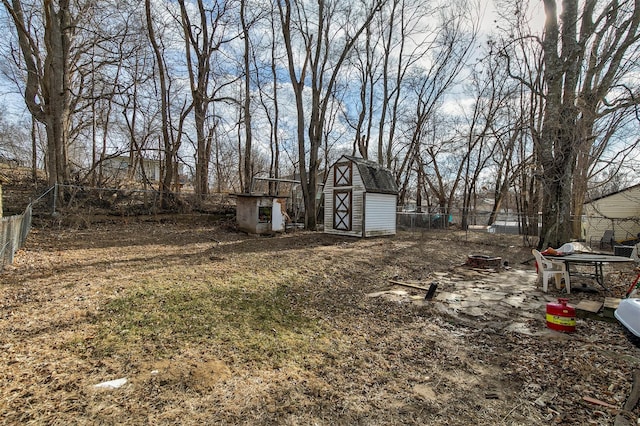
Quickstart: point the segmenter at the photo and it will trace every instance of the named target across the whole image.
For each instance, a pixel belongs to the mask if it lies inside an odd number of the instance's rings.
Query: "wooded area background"
[[[3,0],[0,19],[5,30],[0,46],[4,114],[0,115],[0,151],[5,161],[15,161],[46,169],[50,185],[74,183],[100,187],[115,185],[103,168],[109,159],[129,158],[129,178],[145,173],[145,160],[156,159],[161,165],[158,180],[146,179],[146,184],[164,194],[175,194],[187,182],[199,198],[213,192],[248,192],[253,177],[296,178],[302,182],[306,227],[316,228],[319,187],[329,166],[342,154],[354,154],[377,162],[392,170],[399,186],[398,205],[416,204],[418,209],[462,210],[462,228],[469,225],[466,215],[480,199],[491,199],[490,225],[507,199],[523,220],[523,228],[536,234],[542,211],[541,246],[556,245],[578,236],[583,202],[588,198],[635,183],[639,121],[640,0],[447,1],[363,0],[279,0],[179,1],[153,0]],[[21,116],[11,94],[19,93],[29,113]]]

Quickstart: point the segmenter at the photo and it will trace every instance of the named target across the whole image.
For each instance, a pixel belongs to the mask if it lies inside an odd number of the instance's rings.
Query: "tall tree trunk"
[[[565,53],[565,46],[570,46],[571,26],[563,27],[562,41],[560,38],[560,29],[557,17],[557,6],[555,0],[544,0],[546,14],[545,37],[543,44],[545,69],[544,76],[547,88],[543,127],[538,142],[538,158],[543,170],[542,186],[543,196],[542,209],[543,223],[539,247],[550,246],[558,247],[571,239],[571,202],[573,169],[576,157],[574,136],[572,123],[573,119],[573,99],[566,99],[562,96],[569,94],[571,88],[566,85],[571,83],[571,78],[565,82],[565,58],[558,54],[559,42],[563,43],[561,48]],[[571,6],[570,1],[564,1],[563,24],[576,8]]]
[[[292,7],[298,7],[297,3],[290,0],[283,0],[284,5],[278,2],[283,37],[287,53],[288,69],[296,102],[297,118],[298,156],[302,189],[305,209],[305,228],[315,231],[317,224],[317,181],[320,164],[319,153],[324,141],[323,130],[330,103],[333,99],[338,76],[345,61],[362,33],[380,8],[382,0],[378,0],[367,11],[361,25],[347,35],[342,46],[335,51],[337,60],[331,63],[332,41],[331,25],[334,11],[324,0],[317,1],[317,21],[313,30],[301,34],[305,47],[305,57],[302,67],[295,63],[296,56],[293,51],[292,30],[296,26],[292,24]],[[307,141],[305,137],[305,114],[303,92],[307,70],[310,74],[311,105],[307,132],[309,148],[308,165],[307,164]],[[308,29],[308,23],[298,23],[300,27]]]
[[[579,217],[588,175],[585,171],[588,166],[587,156],[596,161],[598,157],[592,151],[596,138],[602,139],[603,135],[594,135],[594,122],[640,104],[640,100],[633,90],[618,91],[611,97],[612,88],[624,86],[634,68],[628,65],[637,61],[638,31],[640,24],[640,0],[627,0],[599,4],[594,0],[579,3],[583,9],[578,13],[578,2],[574,0],[562,0],[561,26],[557,18],[557,0],[544,0],[546,18],[543,44],[545,95],[544,119],[540,137],[535,140],[539,163],[542,168],[541,184],[543,201],[542,206],[543,224],[539,247],[555,246],[580,236]]]
[[[252,150],[251,93],[251,86],[250,82],[251,78],[250,65],[250,47],[249,29],[246,18],[246,0],[241,0],[240,5],[240,17],[244,42],[244,50],[243,57],[245,72],[244,99],[243,105],[244,115],[245,142],[244,159],[244,185],[243,192],[249,193],[252,181]]]
[[[155,34],[151,12],[151,7],[150,0],[145,0],[145,9],[147,28],[150,43],[151,43],[156,60],[156,65],[158,72],[158,78],[160,85],[161,113],[161,132],[162,136],[161,147],[163,155],[160,161],[165,163],[161,168],[163,172],[160,177],[162,203],[166,203],[170,192],[173,179],[173,169],[172,165],[174,156],[169,130],[170,122],[168,112],[169,106],[167,80],[163,55]]]
[[[13,0],[10,5],[8,0],[2,0],[16,27],[21,51],[26,69],[25,102],[33,117],[46,126],[47,141],[46,162],[49,185],[60,184],[69,181],[69,161],[67,151],[71,112],[70,107],[70,60],[69,56],[74,28],[68,0],[61,0],[56,3],[50,0],[45,0],[43,5],[44,17],[43,35],[45,44],[44,57],[32,39],[33,35],[29,32],[34,27],[30,21],[26,23],[21,1]]]
[[[71,25],[69,2],[65,0],[58,3],[58,11],[52,1],[45,1],[45,29],[45,44],[49,53],[45,59],[44,78],[48,101],[44,104],[47,126],[48,144],[53,146],[49,149],[50,156],[49,161],[49,171],[54,176],[49,177],[50,183],[66,183],[69,179],[69,172],[67,148],[70,121],[69,98],[70,94],[69,81],[69,63],[70,41],[69,33]]]
[[[194,115],[194,122],[196,133],[195,193],[202,200],[209,192],[209,171],[211,147],[210,129],[207,131],[207,115],[208,109],[214,98],[208,94],[208,88],[210,84],[212,57],[219,47],[219,43],[215,39],[215,29],[225,10],[225,4],[216,4],[212,6],[213,10],[207,10],[203,0],[197,0],[198,17],[196,24],[192,24],[185,1],[179,0],[180,11],[185,43],[185,52],[189,77]]]
[[[31,170],[33,182],[35,187],[37,188],[38,177],[37,174],[37,122],[33,116],[31,118],[31,163],[32,170]]]

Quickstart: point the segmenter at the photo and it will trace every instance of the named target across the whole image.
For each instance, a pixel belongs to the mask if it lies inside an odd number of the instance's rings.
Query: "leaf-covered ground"
[[[532,270],[530,248],[518,237],[448,232],[404,233],[385,238],[353,239],[308,232],[296,232],[269,238],[244,235],[223,224],[192,217],[187,220],[137,220],[91,223],[83,229],[35,228],[13,264],[0,275],[0,329],[1,421],[8,424],[96,424],[405,425],[409,424],[486,425],[612,424],[617,410],[585,401],[585,395],[621,408],[630,391],[632,371],[640,367],[640,350],[616,322],[579,319],[576,333],[564,334],[546,330],[544,311],[522,319],[518,308],[469,317],[453,314],[440,300],[424,303],[366,295],[392,288],[389,280],[430,282],[434,277],[460,267],[470,253],[504,257],[512,268]],[[622,294],[636,273],[630,268],[607,275],[616,293]],[[98,388],[93,385],[125,377],[127,382],[117,389]],[[532,333],[520,333],[506,326],[511,321],[525,321]],[[575,304],[585,294],[571,294],[571,302]],[[529,291],[540,293],[534,283]]]

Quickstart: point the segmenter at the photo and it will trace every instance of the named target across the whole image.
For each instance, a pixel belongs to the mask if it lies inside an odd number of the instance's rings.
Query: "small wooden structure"
[[[375,162],[356,157],[343,155],[330,169],[324,187],[324,233],[352,236],[365,237],[388,235],[396,235],[396,210],[398,189],[392,172]]]
[[[239,229],[252,234],[268,234],[278,232],[284,232],[286,223],[286,198],[267,195],[237,194],[236,211],[236,220]]]

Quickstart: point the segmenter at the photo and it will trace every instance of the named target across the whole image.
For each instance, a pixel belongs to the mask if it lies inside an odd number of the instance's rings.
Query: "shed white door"
[[[392,235],[396,233],[396,203],[397,199],[396,195],[373,193],[367,193],[365,207],[366,212],[365,217],[365,236],[382,235]]]
[[[352,227],[352,194],[351,190],[334,190],[333,195],[333,203],[334,207],[333,218],[333,228],[336,230],[350,231]]]

